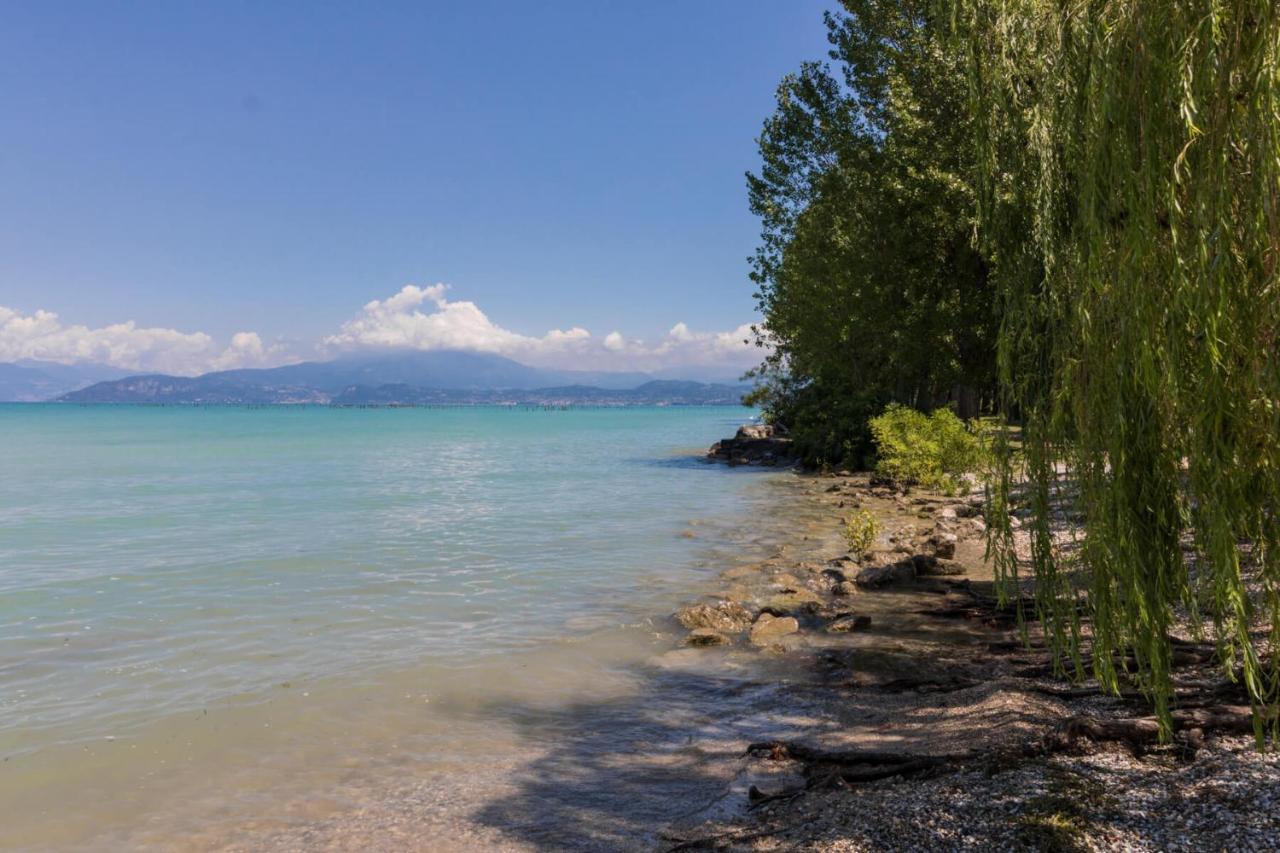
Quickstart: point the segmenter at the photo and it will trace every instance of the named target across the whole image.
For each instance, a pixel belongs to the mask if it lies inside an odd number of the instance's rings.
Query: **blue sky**
[[[754,142],[781,76],[826,51],[821,3],[798,0],[648,2],[104,3],[3,3],[0,56],[0,321],[26,349],[0,344],[0,358],[62,353],[190,371],[215,362],[237,332],[257,336],[224,364],[277,360],[373,343],[436,346],[432,330],[412,318],[441,315],[514,334],[506,353],[538,360],[520,347],[555,330],[637,345],[632,353],[650,353],[682,322],[689,341],[755,320],[746,262],[759,231],[746,206],[743,172],[756,166]],[[127,329],[207,335],[174,357],[137,356],[137,343],[75,333],[131,322]],[[543,360],[588,359],[596,349],[570,348]],[[372,326],[394,297],[404,314]],[[626,345],[607,348],[626,367]]]

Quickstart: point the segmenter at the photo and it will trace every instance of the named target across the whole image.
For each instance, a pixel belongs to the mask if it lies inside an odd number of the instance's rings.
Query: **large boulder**
[[[720,601],[713,605],[704,603],[693,605],[683,608],[675,614],[676,620],[684,627],[692,630],[705,629],[731,634],[743,632],[751,625],[752,615],[745,607],[735,601]]]
[[[741,427],[733,438],[720,440],[713,445],[708,452],[708,458],[726,461],[732,465],[763,465],[768,466],[793,462],[794,456],[790,439],[782,435],[773,425],[763,424],[754,424]]]

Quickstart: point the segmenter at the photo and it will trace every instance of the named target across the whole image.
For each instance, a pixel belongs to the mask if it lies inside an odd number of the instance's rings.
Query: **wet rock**
[[[751,643],[758,646],[768,646],[786,637],[799,631],[799,623],[794,617],[786,616],[779,617],[768,613],[762,613],[751,628],[750,639]]]
[[[692,630],[705,629],[726,633],[739,633],[746,630],[751,623],[751,613],[736,601],[721,601],[713,605],[702,603],[683,608],[675,614],[675,618],[684,627]]]
[[[721,577],[731,580],[754,576],[760,574],[760,569],[756,566],[752,566],[748,565],[735,567],[728,569],[721,573]]]
[[[806,589],[800,589],[793,592],[776,595],[769,598],[762,609],[784,614],[807,612],[814,607],[819,606],[823,603],[822,597]]]
[[[928,545],[933,555],[940,559],[954,559],[958,538],[955,533],[947,532],[939,532],[932,535],[928,541]]]
[[[839,596],[851,596],[858,592],[859,586],[853,581],[845,580],[838,583],[833,589],[833,594]]]
[[[795,592],[804,588],[804,584],[800,579],[789,573],[779,573],[772,578],[773,583],[775,584],[785,593]]]
[[[908,559],[883,565],[875,565],[865,568],[857,575],[856,582],[860,586],[873,588],[891,585],[909,583],[915,580],[916,572],[915,565],[913,559]]]
[[[698,647],[706,647],[729,644],[730,640],[724,634],[709,628],[697,628],[692,630],[685,640],[686,645]]]
[[[831,582],[829,583],[833,586],[850,579],[843,568],[825,568],[821,574]]]
[[[836,619],[827,626],[827,631],[833,633],[845,633],[865,629],[871,625],[871,617],[866,615],[847,615]]]

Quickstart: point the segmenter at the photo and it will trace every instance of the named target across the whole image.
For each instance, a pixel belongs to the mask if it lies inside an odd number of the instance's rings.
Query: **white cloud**
[[[592,337],[585,329],[553,330],[539,338],[512,332],[493,323],[472,301],[448,301],[444,296],[447,286],[439,284],[424,288],[409,284],[388,299],[368,302],[357,316],[343,324],[338,334],[325,338],[324,345],[339,349],[370,348],[455,349],[494,352],[516,357],[536,357],[547,353],[570,352],[581,349]],[[420,310],[424,303],[431,303],[435,309],[427,312]]]
[[[582,328],[556,329],[539,336],[523,334],[497,325],[472,301],[451,301],[444,296],[449,286],[438,284],[426,288],[408,284],[388,299],[371,301],[354,317],[342,325],[338,333],[323,340],[326,347],[339,351],[366,348],[459,349],[498,353],[533,365],[578,368],[633,370],[661,370],[676,367],[714,367],[724,369],[745,369],[759,363],[762,354],[753,344],[752,328],[745,324],[727,332],[696,332],[682,322],[676,323],[663,338],[652,344],[636,339],[628,339],[616,330],[598,339]]]
[[[626,337],[617,329],[600,338],[577,326],[529,336],[494,323],[473,301],[446,299],[447,284],[424,287],[408,285],[386,299],[372,301],[315,348],[321,358],[364,349],[455,349],[494,352],[532,365],[575,369],[665,371],[709,369],[721,375],[746,369],[760,362],[762,351],[744,342],[754,338],[748,324],[726,332],[698,331],[679,321],[662,337],[652,341]],[[207,333],[137,326],[133,321],[94,328],[64,324],[56,313],[40,310],[28,315],[0,305],[0,362],[34,359],[66,363],[97,362],[139,372],[158,372],[189,375],[216,370],[274,365],[298,360],[279,344],[267,345],[255,331],[236,332],[225,347]]]
[[[28,315],[0,305],[0,361],[35,359],[65,363],[94,362],[139,371],[191,374],[227,367],[253,366],[282,361],[280,347],[265,347],[256,333],[242,332],[233,336],[230,346],[222,350],[210,335],[202,332],[186,333],[166,328],[139,327],[132,321],[95,328],[79,325],[64,325],[56,313],[40,310]]]
[[[213,370],[222,370],[278,364],[287,359],[282,358],[285,348],[280,343],[265,347],[257,332],[238,332],[232,336],[230,344],[211,364]]]

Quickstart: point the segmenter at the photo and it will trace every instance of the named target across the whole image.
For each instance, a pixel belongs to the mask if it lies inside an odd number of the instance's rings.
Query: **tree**
[[[808,63],[780,84],[776,109],[759,138],[762,167],[748,178],[751,209],[762,221],[762,244],[752,262],[758,302],[765,319],[760,333],[775,349],[757,374],[762,381],[755,398],[773,419],[789,426],[798,449],[812,464],[861,464],[869,451],[867,420],[892,400],[928,408],[955,401],[971,415],[978,398],[993,389],[995,324],[987,265],[973,243],[976,202],[964,61],[951,47],[946,28],[935,24],[930,0],[846,0],[843,13],[826,16],[832,58],[838,65],[838,77],[826,64]]]
[[[1079,604],[1088,601],[1094,673],[1109,687],[1118,687],[1117,661],[1131,660],[1165,721],[1171,694],[1169,629],[1179,609],[1211,621],[1228,671],[1238,668],[1255,703],[1273,708],[1280,697],[1280,655],[1264,661],[1254,629],[1269,622],[1271,649],[1280,641],[1280,286],[1280,11],[1272,0],[1071,0],[954,1],[953,13],[968,54],[984,249],[993,262],[1003,320],[997,361],[1007,404],[1022,411],[1027,471],[1035,500],[1033,564],[1039,609],[1058,647],[1080,662]],[[1062,554],[1050,534],[1052,500],[1064,487],[1078,488],[1077,505],[1085,512],[1085,538],[1077,563]],[[998,564],[1005,580],[1016,580],[1019,567],[1008,528],[996,533]],[[1013,458],[1006,453],[1000,502],[1014,482]]]

